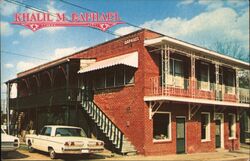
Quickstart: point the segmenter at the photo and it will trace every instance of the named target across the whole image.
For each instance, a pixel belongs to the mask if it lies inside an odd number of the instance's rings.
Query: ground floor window
[[[236,138],[236,121],[235,114],[229,114],[228,117],[228,126],[229,134],[229,138]]]
[[[202,141],[206,141],[210,140],[210,113],[209,113],[203,112],[205,113],[201,113],[201,139]]]
[[[154,141],[167,140],[171,140],[171,113],[169,112],[156,112],[153,116],[153,137]]]

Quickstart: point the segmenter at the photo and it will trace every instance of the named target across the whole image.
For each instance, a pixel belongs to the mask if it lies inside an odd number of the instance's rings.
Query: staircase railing
[[[121,150],[124,136],[122,132],[104,112],[93,102],[93,98],[91,92],[93,91],[83,91],[82,98],[82,105],[84,109],[90,116],[100,128],[106,135],[109,139],[115,146],[115,148]]]

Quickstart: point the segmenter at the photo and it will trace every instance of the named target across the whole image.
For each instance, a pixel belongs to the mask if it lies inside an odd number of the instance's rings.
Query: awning
[[[111,58],[96,62],[95,62],[84,68],[78,71],[78,73],[84,73],[88,72],[105,68],[113,66],[122,64],[123,65],[132,66],[130,67],[138,68],[138,51],[127,54]]]

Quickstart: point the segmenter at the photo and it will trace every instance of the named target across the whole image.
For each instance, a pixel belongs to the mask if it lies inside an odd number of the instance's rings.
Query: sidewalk
[[[250,150],[247,145],[240,148],[242,149],[235,151],[230,152],[227,150],[222,150],[224,149],[219,150],[216,152],[200,153],[188,154],[174,154],[170,155],[154,156],[145,156],[141,155],[129,156],[124,156],[115,154],[110,152],[111,151],[105,150],[104,152],[97,155],[94,155],[90,157],[84,159],[91,160],[153,160],[184,161],[250,161]],[[37,159],[40,160],[50,160],[48,155],[46,154],[48,153],[31,153],[31,154],[27,152],[27,146],[26,146],[23,141],[20,145],[20,149],[19,151],[27,155],[33,155],[33,157],[25,158],[27,160]],[[83,158],[76,157],[76,159],[73,157],[69,157],[73,160],[80,160]]]
[[[134,156],[116,156],[113,158],[107,158],[104,160],[160,160],[183,161],[234,161],[232,160],[239,161],[249,161],[249,153],[230,152],[223,150],[224,151],[214,152],[204,153],[186,154],[181,154],[177,155],[175,154],[171,155],[157,156],[144,156],[140,155]]]

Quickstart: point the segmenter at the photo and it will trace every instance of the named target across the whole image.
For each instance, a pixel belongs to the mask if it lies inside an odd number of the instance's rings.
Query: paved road
[[[154,156],[143,156],[139,155],[133,156],[124,156],[116,155],[112,156],[110,152],[106,151],[104,153],[97,155],[84,156],[84,155],[78,156],[80,155],[73,155],[61,156],[61,159],[57,159],[58,161],[63,160],[95,160],[173,160],[171,161],[181,160],[186,161],[184,160],[191,161],[213,161],[217,160],[230,161],[250,161],[249,157],[250,151],[240,152],[230,152],[224,151],[208,153],[185,154],[177,155]],[[17,152],[12,152],[5,156],[1,156],[3,160],[51,160],[49,157],[48,153],[40,152],[41,151],[36,151],[33,153],[29,153],[25,147],[21,147],[21,148],[16,151]]]

